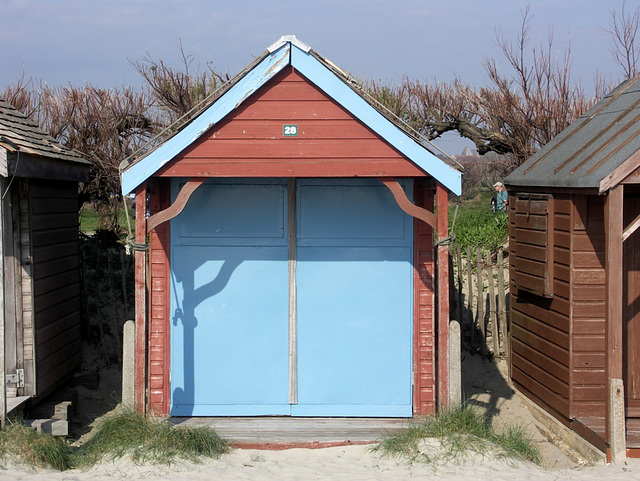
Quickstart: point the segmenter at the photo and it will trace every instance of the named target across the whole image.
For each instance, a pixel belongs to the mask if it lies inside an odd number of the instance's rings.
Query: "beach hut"
[[[285,35],[219,91],[190,121],[155,149],[121,165],[122,191],[136,194],[136,229],[135,408],[163,416],[294,416],[409,417],[415,414],[430,414],[449,402],[448,341],[448,274],[447,245],[435,247],[434,230],[441,241],[447,238],[447,199],[450,192],[460,195],[461,173],[433,154],[418,138],[368,98],[352,78],[295,37]]]
[[[640,447],[640,361],[638,343],[640,339],[640,238],[636,230],[640,222],[640,122],[640,78],[621,84],[505,179],[509,194],[510,222],[511,377],[515,386],[565,425],[614,459],[620,459],[627,453],[637,455]]]
[[[5,378],[0,395],[3,416],[26,400],[44,396],[70,376],[81,363],[81,307],[78,203],[78,183],[89,181],[90,163],[77,153],[60,144],[8,103],[0,100],[0,263],[0,310],[3,314],[0,328],[3,370]]]

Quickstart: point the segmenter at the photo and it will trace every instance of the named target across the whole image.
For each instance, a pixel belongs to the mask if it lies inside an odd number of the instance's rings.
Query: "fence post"
[[[480,327],[481,339],[481,355],[484,356],[487,354],[485,320],[485,311],[484,313],[485,303],[484,292],[482,274],[483,276],[482,259],[480,247],[476,249],[476,266],[477,288],[477,304],[478,308],[477,315],[478,323]]]
[[[457,267],[456,274],[458,288],[457,319],[460,324],[461,332],[464,332],[463,307],[464,297],[463,293],[462,272],[462,266],[461,247],[459,244],[455,244],[455,251]]]
[[[499,326],[501,338],[503,342],[504,354],[508,360],[508,346],[507,329],[506,298],[509,294],[509,290],[507,290],[505,295],[503,264],[503,249],[499,248],[497,256],[498,272],[498,300]]]
[[[467,245],[466,251],[466,255],[467,283],[467,290],[468,294],[467,307],[469,314],[470,338],[470,348],[473,353],[475,345],[475,335],[476,327],[474,321],[473,292],[471,247]]]
[[[490,311],[489,316],[491,324],[491,328],[493,348],[493,353],[496,358],[500,355],[500,349],[498,328],[494,280],[494,265],[493,267],[491,252],[487,252],[486,256],[487,266],[488,290]]]

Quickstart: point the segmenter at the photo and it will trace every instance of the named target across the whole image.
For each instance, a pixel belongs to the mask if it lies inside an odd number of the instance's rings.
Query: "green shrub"
[[[63,471],[71,468],[72,464],[70,459],[71,449],[61,438],[39,433],[34,429],[19,423],[8,424],[0,430],[0,457],[5,460],[10,459],[18,460],[30,466],[41,468],[48,468]]]
[[[469,246],[473,249],[480,248],[484,251],[497,252],[499,248],[507,242],[509,222],[507,213],[491,211],[488,206],[462,206],[458,209],[457,216],[455,216],[455,225],[451,225],[454,219],[454,213],[450,213],[450,228],[453,227],[453,233],[455,236],[455,241],[460,244],[463,251]]]

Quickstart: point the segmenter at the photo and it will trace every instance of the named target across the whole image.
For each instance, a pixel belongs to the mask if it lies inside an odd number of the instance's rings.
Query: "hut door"
[[[297,404],[292,406],[292,414],[304,416],[412,416],[411,388],[412,306],[412,219],[400,210],[388,189],[378,180],[344,180],[299,180],[297,187],[297,305],[298,381]]]
[[[624,352],[625,359],[624,364],[625,390],[627,417],[640,417],[640,235],[637,231],[625,241],[623,246],[624,264],[624,286],[623,303],[624,329],[623,338],[625,343]],[[627,225],[640,214],[640,196],[625,196],[624,205],[624,225]]]
[[[185,211],[171,223],[172,255],[171,416],[206,415],[268,415],[289,414],[288,385],[288,271],[286,182],[268,181],[206,183],[193,194]]]
[[[194,192],[184,211],[171,223],[171,318],[171,416],[258,415],[335,416],[412,416],[412,346],[413,220],[400,210],[388,189],[376,180],[232,180],[209,181]]]

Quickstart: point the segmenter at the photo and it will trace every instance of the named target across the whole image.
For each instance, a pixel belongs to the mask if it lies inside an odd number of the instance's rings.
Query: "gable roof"
[[[10,104],[0,99],[0,148],[12,153],[19,152],[35,156],[86,165],[92,164],[76,152],[59,143],[37,125],[37,123],[27,117]]]
[[[505,183],[510,186],[523,187],[539,186],[544,187],[595,188],[601,193],[609,188],[640,166],[640,76],[619,85],[600,101],[505,178]]]
[[[405,129],[398,123],[392,121],[371,105],[362,95],[352,88],[347,75],[329,61],[323,58],[293,36],[284,36],[268,48],[262,56],[230,82],[225,91],[212,103],[174,135],[150,152],[131,162],[120,165],[123,194],[131,192],[192,143],[225,117],[284,68],[290,65],[401,153],[426,173],[433,177],[456,195],[461,194],[461,173],[425,148]]]

